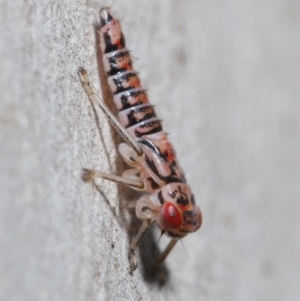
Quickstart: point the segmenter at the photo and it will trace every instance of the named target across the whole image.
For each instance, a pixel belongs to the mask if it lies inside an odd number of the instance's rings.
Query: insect
[[[100,10],[100,45],[103,56],[103,61],[108,83],[113,95],[113,100],[119,112],[118,119],[111,113],[104,103],[94,92],[91,87],[89,78],[86,70],[80,67],[79,72],[83,88],[90,100],[101,108],[118,132],[123,136],[125,143],[120,144],[119,151],[124,160],[131,168],[125,171],[122,176],[89,169],[83,169],[83,177],[85,181],[101,178],[127,185],[136,190],[146,191],[147,193],[137,200],[135,208],[136,214],[143,222],[137,235],[130,244],[130,267],[132,272],[138,267],[135,252],[143,236],[152,222],[156,223],[163,233],[172,238],[166,249],[161,255],[157,262],[158,265],[165,259],[178,240],[199,229],[202,222],[202,216],[199,207],[195,204],[195,200],[184,174],[177,160],[175,151],[162,127],[162,122],[157,116],[153,106],[149,102],[146,91],[141,85],[138,75],[134,70],[130,53],[126,46],[120,23],[113,15],[109,8],[105,7]]]

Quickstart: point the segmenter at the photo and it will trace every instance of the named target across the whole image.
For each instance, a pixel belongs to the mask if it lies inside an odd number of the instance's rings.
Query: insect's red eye
[[[181,227],[183,223],[183,219],[181,211],[173,204],[171,203],[165,203],[163,209],[163,223],[166,230],[177,229]]]

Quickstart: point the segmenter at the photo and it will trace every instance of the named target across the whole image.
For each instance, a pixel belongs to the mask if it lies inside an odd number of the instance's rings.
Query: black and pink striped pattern
[[[103,54],[103,61],[108,83],[114,96],[114,101],[119,111],[119,120],[133,138],[139,138],[145,135],[151,135],[163,131],[161,121],[157,117],[154,108],[149,102],[146,90],[142,87],[137,73],[133,68],[132,61],[130,53],[126,47],[125,39],[123,35],[119,21],[113,17],[108,9],[102,9],[100,13],[100,31],[101,47]]]

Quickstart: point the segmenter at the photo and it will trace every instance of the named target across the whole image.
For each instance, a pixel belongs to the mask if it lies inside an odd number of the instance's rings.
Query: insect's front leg
[[[132,273],[137,267],[138,266],[136,257],[135,252],[135,251],[138,247],[144,235],[148,229],[151,224],[153,220],[151,219],[144,219],[141,227],[138,233],[131,243],[130,246],[130,253],[129,255],[130,269]]]
[[[178,241],[178,239],[175,239],[173,238],[168,245],[164,251],[160,255],[157,259],[155,263],[156,267],[159,267],[164,261],[169,254],[172,250]]]

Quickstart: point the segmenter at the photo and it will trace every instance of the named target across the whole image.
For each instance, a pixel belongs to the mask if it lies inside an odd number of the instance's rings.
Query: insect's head
[[[185,236],[190,233],[194,232],[200,228],[202,221],[202,216],[201,212],[199,208],[195,203],[194,197],[188,185],[183,183],[172,183],[165,186],[159,191],[157,195],[162,207],[159,213],[156,217],[155,220],[157,224],[161,229],[164,232],[169,236],[175,238],[181,238]]]

